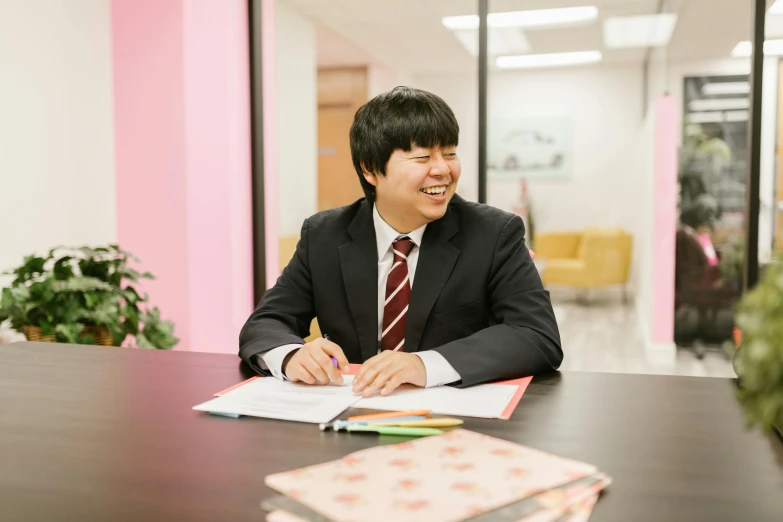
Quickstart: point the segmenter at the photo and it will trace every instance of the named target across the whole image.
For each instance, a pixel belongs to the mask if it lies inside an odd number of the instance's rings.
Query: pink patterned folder
[[[466,430],[458,429],[439,436],[422,438],[411,442],[377,447],[353,453],[339,460],[268,476],[265,481],[268,486],[294,499],[318,513],[336,522],[412,522],[416,521],[439,522],[460,521],[596,473],[594,466],[564,458],[499,439]]]

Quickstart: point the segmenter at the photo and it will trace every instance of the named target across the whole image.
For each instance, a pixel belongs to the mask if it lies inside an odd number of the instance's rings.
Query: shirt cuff
[[[461,380],[461,376],[445,358],[443,355],[436,351],[429,350],[420,352],[414,352],[414,355],[418,356],[424,364],[426,373],[426,387],[434,387],[452,383]]]
[[[285,358],[289,353],[297,349],[301,348],[302,344],[288,344],[272,349],[260,356],[273,376],[281,380],[288,380],[286,376],[283,374],[282,365]]]

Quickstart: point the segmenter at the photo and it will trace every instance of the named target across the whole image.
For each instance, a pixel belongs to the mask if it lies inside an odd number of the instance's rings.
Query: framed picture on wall
[[[501,179],[517,178],[536,179],[554,178],[559,179],[570,178],[572,174],[573,156],[573,141],[572,122],[570,117],[557,115],[521,118],[493,118],[490,123],[487,171],[490,176]]]

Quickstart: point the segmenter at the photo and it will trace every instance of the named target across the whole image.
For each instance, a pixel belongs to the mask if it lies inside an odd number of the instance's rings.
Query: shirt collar
[[[376,236],[378,255],[378,260],[382,259],[385,254],[396,239],[401,236],[406,236],[412,240],[417,247],[421,246],[423,235],[427,225],[426,224],[407,234],[401,234],[384,221],[378,212],[377,207],[373,204],[373,220]]]

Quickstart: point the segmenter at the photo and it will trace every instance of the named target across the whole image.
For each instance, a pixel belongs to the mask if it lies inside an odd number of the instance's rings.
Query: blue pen
[[[373,420],[359,421],[338,420],[331,423],[323,423],[319,424],[320,431],[324,431],[331,428],[335,431],[338,431],[348,426],[359,425],[370,425],[376,423],[386,423],[406,421],[423,420],[428,417],[423,416],[404,416],[406,417],[385,418]]]

